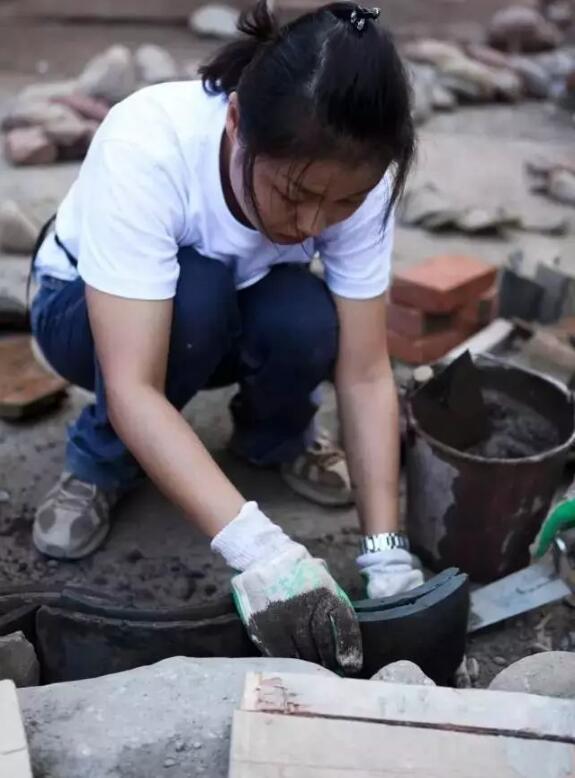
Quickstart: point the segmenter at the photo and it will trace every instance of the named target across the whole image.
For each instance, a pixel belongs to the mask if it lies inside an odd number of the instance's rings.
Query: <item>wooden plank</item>
[[[0,418],[18,418],[32,414],[56,402],[62,395],[67,385],[65,380],[49,373],[35,361],[33,354],[30,335],[17,335],[0,339]]]
[[[246,677],[241,709],[248,711],[390,723],[490,734],[506,734],[526,738],[552,740],[575,743],[575,701],[558,699],[528,694],[479,690],[458,690],[449,688],[381,683],[371,681],[280,673],[249,673]]]
[[[573,778],[575,774],[575,747],[569,744],[492,735],[474,734],[346,720],[235,711],[233,723],[229,778],[537,778]]]
[[[18,702],[15,684],[9,680],[2,680],[0,684],[0,776],[7,778],[32,778],[32,774],[28,752],[26,737]]]

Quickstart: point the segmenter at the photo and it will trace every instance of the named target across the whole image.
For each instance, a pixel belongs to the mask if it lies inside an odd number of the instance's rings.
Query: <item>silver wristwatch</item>
[[[387,532],[363,536],[360,542],[360,549],[362,554],[388,550],[401,549],[408,551],[410,550],[409,540],[405,534],[400,532]]]

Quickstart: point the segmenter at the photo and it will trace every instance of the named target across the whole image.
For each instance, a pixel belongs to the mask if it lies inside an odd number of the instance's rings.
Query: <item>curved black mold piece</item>
[[[234,657],[257,656],[258,652],[249,639],[237,614],[231,597],[224,597],[201,606],[187,606],[165,609],[141,609],[123,606],[104,593],[88,588],[66,586],[60,591],[47,587],[27,586],[4,589],[0,594],[0,635],[20,629],[36,647],[42,668],[42,680],[47,683],[87,678],[134,668],[177,655],[196,657]],[[437,683],[449,684],[463,657],[469,608],[468,577],[452,567],[411,592],[380,600],[364,600],[354,603],[363,636],[364,659],[363,677],[369,677],[386,664],[401,659],[408,659],[416,663]]]
[[[178,621],[124,619],[42,605],[36,616],[37,649],[43,671],[43,680],[48,683],[88,678],[135,668],[175,656],[204,657],[234,657],[257,656],[258,651],[249,639],[239,618],[234,613],[195,621],[191,619]]]
[[[354,607],[357,613],[385,610],[396,607],[415,603],[418,599],[437,589],[455,577],[461,574],[461,571],[454,566],[443,571],[420,586],[407,592],[390,597],[378,599],[367,599],[353,602]]]
[[[358,615],[363,641],[364,657],[363,677],[370,677],[387,664],[400,660],[409,660],[417,664],[432,680],[441,685],[450,685],[465,653],[467,623],[469,615],[469,584],[467,575],[462,574],[451,577],[442,584],[409,603],[376,611],[360,611]]]

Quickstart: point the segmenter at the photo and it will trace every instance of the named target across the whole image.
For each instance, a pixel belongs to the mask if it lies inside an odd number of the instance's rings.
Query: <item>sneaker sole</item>
[[[355,502],[352,496],[343,497],[340,492],[334,490],[331,492],[327,489],[318,489],[312,485],[286,472],[281,471],[282,478],[285,482],[294,492],[312,502],[323,506],[332,507],[351,507]]]
[[[98,532],[94,534],[86,544],[80,548],[69,551],[45,542],[39,534],[34,526],[32,538],[35,548],[44,555],[51,558],[65,560],[77,560],[90,555],[102,545],[111,529],[109,523],[100,528]]]

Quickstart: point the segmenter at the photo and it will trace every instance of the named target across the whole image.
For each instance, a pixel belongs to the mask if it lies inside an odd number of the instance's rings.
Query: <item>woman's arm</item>
[[[86,287],[86,293],[91,326],[104,379],[109,417],[114,429],[150,477],[167,497],[182,508],[186,516],[212,538],[239,513],[245,501],[214,461],[186,421],[164,396],[164,388],[172,318],[172,301],[148,301],[120,298]]]
[[[362,529],[365,534],[397,531],[399,519],[398,493],[399,467],[399,420],[397,394],[387,349],[385,296],[360,301],[335,296],[340,326],[339,356],[336,371],[336,388],[347,457],[352,479],[356,489],[356,500]]]

